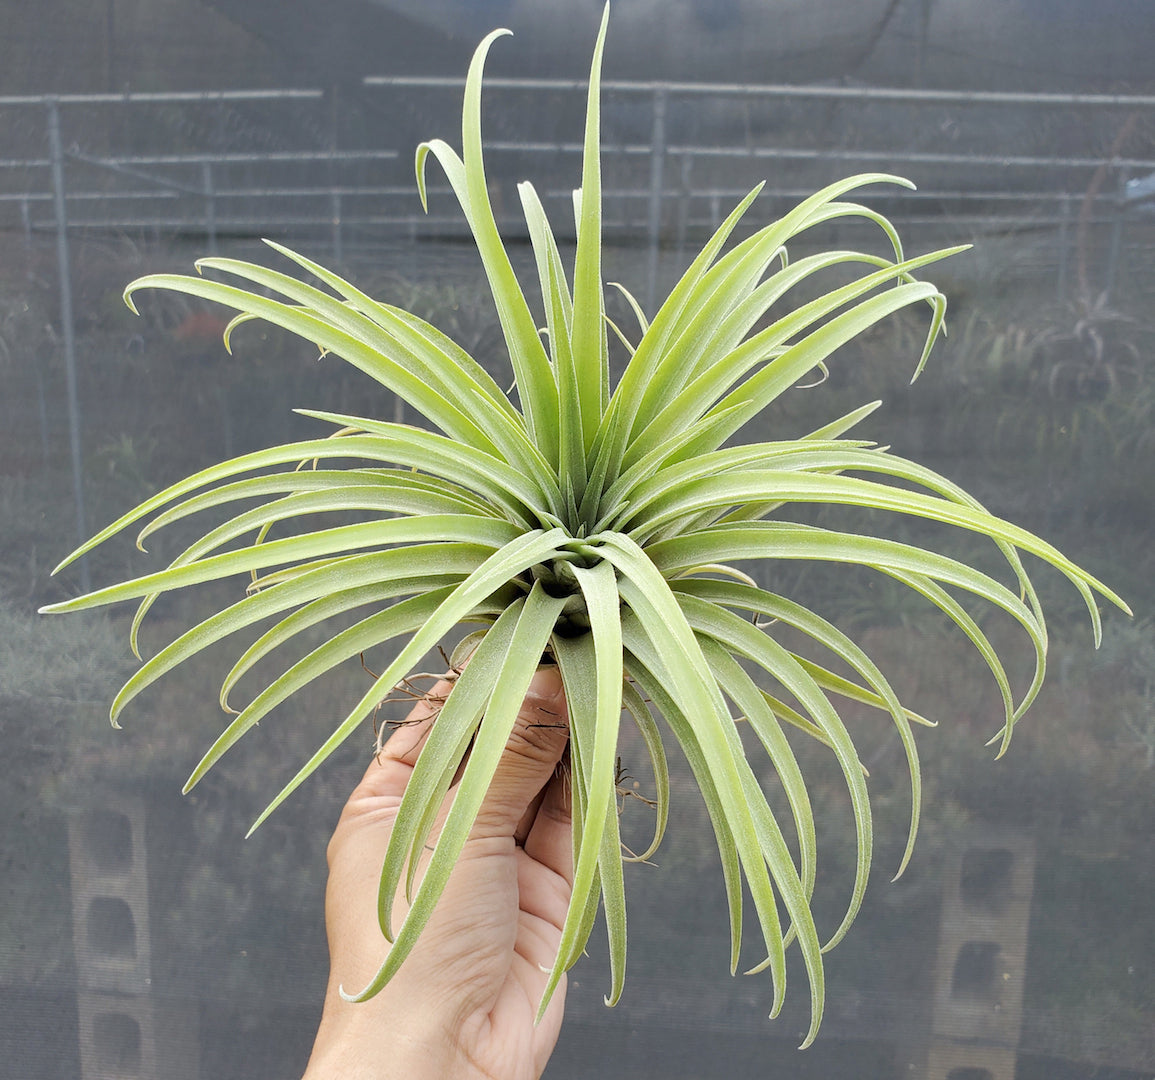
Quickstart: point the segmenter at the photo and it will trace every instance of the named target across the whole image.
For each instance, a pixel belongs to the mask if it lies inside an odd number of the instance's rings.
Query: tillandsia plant
[[[559,666],[570,710],[574,877],[572,899],[541,1008],[584,949],[601,902],[609,931],[612,1005],[623,988],[626,914],[615,771],[622,715],[639,728],[656,776],[656,828],[643,860],[661,843],[670,798],[662,719],[696,776],[716,837],[728,899],[732,971],[739,965],[745,880],[765,945],[753,970],[771,970],[774,1016],[785,998],[786,947],[796,941],[809,976],[814,1040],[824,1005],[823,953],[844,937],[860,907],[871,862],[873,828],[864,767],[832,697],[862,702],[890,713],[907,757],[913,800],[904,869],[919,825],[920,772],[912,725],[927,722],[903,706],[883,674],[855,642],[811,609],[764,588],[733,563],[748,560],[814,560],[870,567],[924,596],[972,641],[996,680],[1005,708],[999,753],[1044,680],[1047,631],[1037,595],[1020,558],[1024,551],[1056,567],[1084,597],[1098,641],[1097,593],[1126,610],[1119,597],[1040,538],[993,515],[948,479],[847,433],[879,404],[871,403],[801,438],[733,445],[730,437],[859,333],[908,305],[927,305],[930,326],[916,376],[942,327],[946,298],[914,274],[960,248],[907,258],[890,222],[848,196],[865,185],[910,183],[871,173],[830,185],[739,242],[727,243],[760,191],[750,191],[709,240],[650,320],[623,289],[639,325],[636,343],[606,316],[601,261],[599,79],[607,17],[603,17],[590,77],[572,285],[535,188],[519,185],[545,311],[541,329],[499,238],[483,168],[480,112],[483,61],[499,30],[480,43],[465,82],[461,155],[440,139],[421,144],[416,157],[419,194],[430,154],[445,172],[476,241],[500,319],[517,391],[509,394],[451,339],[410,313],[372,298],[297,252],[270,245],[320,284],[261,266],[214,256],[196,264],[257,290],[199,276],[152,275],[127,287],[129,306],[143,289],[171,289],[236,309],[224,340],[243,322],[262,318],[355,365],[423,414],[431,428],[304,410],[335,429],[326,435],[248,454],[204,470],[150,498],[83,545],[62,566],[152,514],[137,540],[198,512],[259,500],[203,535],[162,570],[44,609],[65,612],[139,599],[130,633],[134,651],[143,616],[162,592],[251,572],[240,599],[182,634],[139,667],[112,703],[112,722],[149,683],[229,634],[266,625],[224,678],[219,701],[235,716],[192,773],[186,791],[271,709],[323,673],[382,642],[406,639],[372,685],[256,821],[255,828],[366,721],[431,648],[460,623],[481,623],[470,661],[455,680],[411,776],[380,876],[380,928],[393,945],[379,974],[355,996],[363,1001],[384,987],[415,944],[461,851],[534,671],[544,659]],[[808,790],[785,730],[789,725],[820,741],[836,755],[852,803],[857,837],[856,874],[844,919],[824,937],[815,924],[816,831]],[[836,504],[926,518],[986,537],[1001,551],[1012,587],[949,555],[888,539],[794,523],[789,510],[804,504]],[[1001,659],[957,593],[983,599],[1018,622],[1034,647],[1034,678],[1017,700]],[[835,250],[788,261],[786,246],[809,229],[848,217],[875,224],[888,253]],[[322,621],[352,615],[354,620],[290,665],[236,713],[231,703],[239,679]],[[788,800],[796,855],[749,762],[738,722],[763,746]],[[854,279],[778,315],[785,297],[827,269]],[[271,538],[277,523],[339,511],[367,519]],[[773,636],[777,625],[794,629],[830,654],[824,664],[796,653]],[[422,879],[414,871],[446,795],[453,799]],[[616,387],[610,381],[610,334],[630,356]],[[404,887],[413,903],[403,924],[391,926],[391,898]]]

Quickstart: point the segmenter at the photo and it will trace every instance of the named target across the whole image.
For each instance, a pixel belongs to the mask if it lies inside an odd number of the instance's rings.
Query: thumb
[[[472,838],[513,836],[519,824],[550,779],[568,744],[568,714],[561,677],[556,667],[543,667],[535,673],[506,746],[481,806],[471,833]]]

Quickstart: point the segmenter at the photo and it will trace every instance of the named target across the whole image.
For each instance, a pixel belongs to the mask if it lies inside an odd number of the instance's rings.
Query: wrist
[[[429,1017],[415,1017],[400,1009],[387,1011],[365,1004],[350,1003],[339,999],[327,1001],[306,1071],[303,1080],[447,1080],[460,1074],[455,1070],[456,1051],[446,1040],[445,1028],[429,1021]]]
[[[447,1080],[454,1075],[444,1058],[393,1034],[380,1035],[375,1042],[365,1044],[355,1036],[333,1040],[317,1039],[302,1080]]]

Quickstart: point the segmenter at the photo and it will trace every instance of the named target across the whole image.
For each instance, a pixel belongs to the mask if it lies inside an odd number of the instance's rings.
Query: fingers
[[[546,986],[549,970],[555,963],[571,899],[573,875],[571,821],[568,762],[562,762],[547,786],[526,839],[523,851],[518,852],[518,896],[522,916],[517,951],[530,964],[532,984],[531,998],[537,999]],[[551,1008],[562,1008],[565,982],[563,977],[559,995],[554,996]]]
[[[573,878],[572,849],[572,811],[567,762],[558,767],[546,788],[524,842],[525,852],[530,858],[551,870],[571,886]]]
[[[403,722],[398,725],[379,753],[370,763],[354,795],[373,798],[390,797],[401,799],[410,775],[442,704],[454,685],[451,680],[443,679],[438,681],[414,707]]]
[[[435,719],[454,685],[454,681],[444,678],[435,683],[425,695],[415,705],[406,718],[395,730],[383,747],[380,756],[382,761],[393,760],[407,765],[411,768],[415,764]]]
[[[556,668],[546,666],[535,674],[504,751],[480,809],[471,835],[475,837],[518,836],[519,824],[523,836],[527,827],[521,823],[552,777],[568,743],[568,716],[561,678]]]
[[[504,752],[484,800],[473,831],[474,836],[514,835],[519,844],[526,839],[547,785],[568,744],[568,716],[561,678],[556,668],[543,668],[534,675]],[[442,705],[454,683],[445,678],[436,683],[391,736],[369,766],[350,803],[382,799],[399,802]]]

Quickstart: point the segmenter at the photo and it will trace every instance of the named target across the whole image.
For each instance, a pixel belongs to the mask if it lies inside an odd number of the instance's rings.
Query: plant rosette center
[[[585,540],[573,540],[565,553],[545,563],[535,565],[531,571],[531,580],[539,584],[548,595],[565,601],[556,625],[557,632],[568,637],[578,636],[589,631],[590,625],[588,614],[577,571],[579,569],[590,570],[602,561],[596,546]]]

